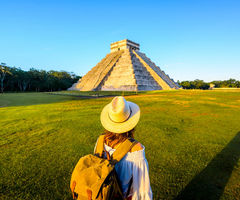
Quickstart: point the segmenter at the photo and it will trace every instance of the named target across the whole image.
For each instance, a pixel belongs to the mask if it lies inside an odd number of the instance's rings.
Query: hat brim
[[[140,109],[138,105],[134,103],[128,101],[128,103],[131,109],[131,113],[129,117],[126,121],[119,123],[121,122],[116,122],[112,121],[109,117],[109,113],[108,113],[111,107],[111,103],[105,106],[102,111],[100,116],[101,122],[104,128],[109,131],[115,133],[123,133],[129,131],[134,128],[137,124],[140,118]]]

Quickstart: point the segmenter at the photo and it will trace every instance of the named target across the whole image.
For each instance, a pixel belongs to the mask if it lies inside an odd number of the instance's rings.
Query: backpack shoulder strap
[[[132,147],[138,143],[137,141],[131,138],[129,138],[125,140],[115,151],[112,155],[112,157],[111,155],[113,161],[118,162],[132,149]]]
[[[102,157],[102,156],[104,149],[104,136],[106,135],[100,135],[97,141],[97,142],[94,154],[100,156],[98,157]]]

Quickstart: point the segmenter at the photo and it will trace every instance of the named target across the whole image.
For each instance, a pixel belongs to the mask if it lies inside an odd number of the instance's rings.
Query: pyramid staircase
[[[100,85],[101,86],[105,79],[111,72],[113,68],[116,64],[118,60],[123,52],[124,51],[120,51],[116,52],[107,54],[105,58],[104,58],[94,67],[84,76],[80,80],[80,81],[74,84],[73,85],[69,90],[92,91],[97,90],[99,90]]]
[[[145,54],[138,51],[135,51],[135,53],[139,55],[143,60],[148,65],[168,84],[170,84],[168,85],[172,88],[178,89],[180,87],[167,75],[166,75],[164,71],[163,71],[150,60]]]

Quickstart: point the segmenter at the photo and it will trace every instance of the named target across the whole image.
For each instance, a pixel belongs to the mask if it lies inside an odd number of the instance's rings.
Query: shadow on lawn
[[[224,189],[231,175],[235,165],[237,165],[238,160],[240,156],[240,132],[238,132],[235,137],[231,140],[223,150],[215,156],[209,164],[196,176],[193,179],[175,199],[187,199],[206,200],[208,199],[215,200],[219,200],[224,191]]]

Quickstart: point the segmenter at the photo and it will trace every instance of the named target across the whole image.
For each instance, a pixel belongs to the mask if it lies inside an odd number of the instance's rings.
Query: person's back
[[[109,105],[105,106],[101,114],[101,122],[104,128],[106,129],[104,137],[104,141],[105,157],[110,157],[113,153],[125,140],[130,138],[133,139],[134,137],[134,129],[138,122],[140,117],[140,111],[139,107],[135,104],[131,102],[127,102],[123,97],[115,97]],[[124,196],[126,198],[134,200],[142,199],[147,200],[152,199],[152,191],[150,186],[149,173],[148,163],[145,157],[145,147],[139,142],[134,145],[130,151],[125,155],[123,159],[116,164],[115,167]]]

